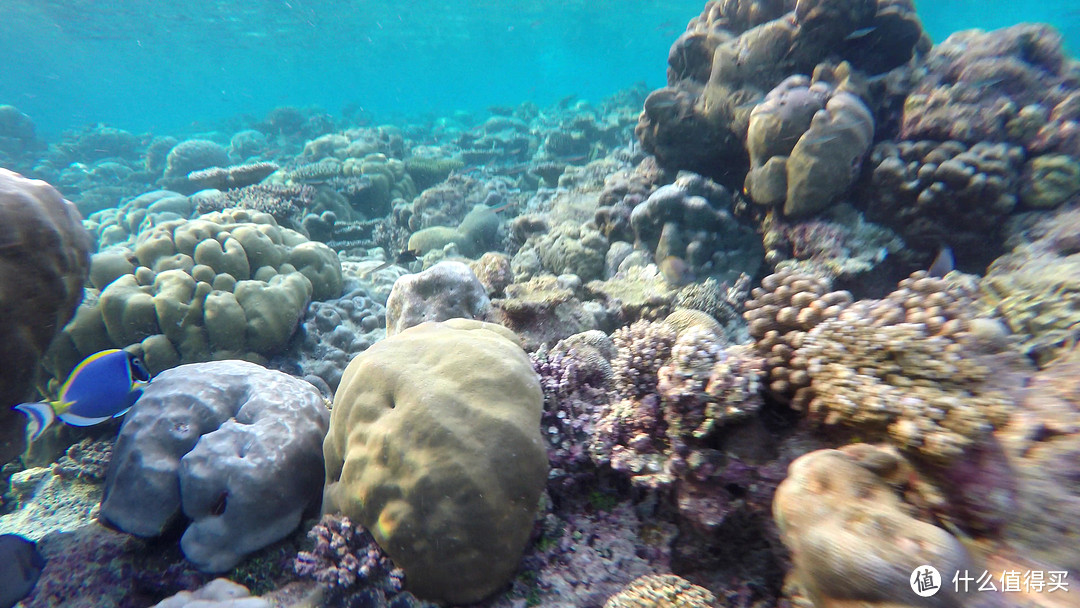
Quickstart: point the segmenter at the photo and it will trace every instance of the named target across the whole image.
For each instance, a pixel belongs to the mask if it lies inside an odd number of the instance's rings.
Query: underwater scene
[[[199,0],[0,0],[0,578],[0,608],[1080,608],[1080,60],[1080,4],[1073,0],[1027,3],[967,0],[698,0],[551,1]]]

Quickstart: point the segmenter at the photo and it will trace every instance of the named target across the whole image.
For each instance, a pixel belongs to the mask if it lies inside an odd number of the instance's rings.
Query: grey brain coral
[[[78,211],[51,186],[42,181],[28,179],[5,169],[0,169],[0,261],[0,309],[6,321],[0,325],[0,359],[4,360],[0,376],[0,463],[6,462],[22,451],[24,441],[21,414],[11,411],[11,406],[23,401],[30,389],[35,367],[55,334],[71,317],[82,297],[82,286],[88,275],[90,244],[89,236],[81,224]]]
[[[329,413],[319,392],[307,382],[242,361],[222,361],[181,366],[158,374],[128,415],[114,449],[101,510],[103,516],[123,530],[146,538],[159,535],[181,516],[192,520],[180,542],[186,557],[206,572],[221,572],[231,569],[247,554],[287,536],[299,525],[302,515],[318,497],[322,467],[320,446],[329,424]]]

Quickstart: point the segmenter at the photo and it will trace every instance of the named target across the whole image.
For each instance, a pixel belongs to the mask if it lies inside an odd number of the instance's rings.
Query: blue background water
[[[134,131],[185,132],[240,113],[259,117],[280,105],[317,106],[335,113],[352,103],[382,119],[392,115],[443,114],[456,110],[480,110],[494,104],[513,105],[528,100],[544,105],[571,94],[594,101],[640,81],[654,88],[663,84],[668,46],[705,4],[702,0],[568,0],[559,2],[494,0],[395,1],[389,0],[188,0],[180,3],[157,0],[0,0],[0,102],[15,105],[35,119],[40,134],[53,137],[62,129],[102,122]],[[1080,47],[1080,6],[1076,0],[1046,0],[1021,6],[1010,0],[929,0],[919,3],[920,14],[933,39],[940,40],[953,31],[972,27],[997,28],[1023,20],[1051,22],[1063,32],[1072,51]]]

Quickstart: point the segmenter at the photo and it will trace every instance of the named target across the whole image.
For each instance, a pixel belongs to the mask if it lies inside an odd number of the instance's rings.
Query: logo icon
[[[910,577],[909,581],[912,591],[921,597],[929,597],[934,595],[940,590],[941,584],[941,576],[937,569],[929,565],[921,565],[914,569]]]

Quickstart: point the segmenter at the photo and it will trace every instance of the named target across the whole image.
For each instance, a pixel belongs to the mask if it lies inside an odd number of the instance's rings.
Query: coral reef
[[[74,319],[51,345],[44,365],[57,378],[63,378],[82,358],[105,348],[132,347],[153,372],[186,363],[233,357],[260,361],[285,349],[309,300],[339,297],[343,286],[338,255],[321,243],[311,242],[296,232],[279,227],[270,215],[243,210],[230,210],[191,220],[172,220],[140,233],[131,260],[98,253],[91,267],[108,262],[117,269],[101,274],[112,279],[99,290],[89,290]]]
[[[1012,251],[994,261],[980,283],[980,305],[991,310],[1005,322],[1021,342],[1023,348],[1039,365],[1044,365],[1063,352],[1067,352],[1080,338],[1077,331],[1080,320],[1080,284],[1077,280],[1077,266],[1080,262],[1080,242],[1077,238],[1076,227],[1080,219],[1080,210],[1063,209],[1039,220],[1025,230],[1021,230],[1011,242],[1015,243]]]
[[[143,537],[159,536],[181,517],[191,520],[180,542],[185,556],[205,572],[223,572],[235,566],[245,555],[291,534],[318,494],[322,464],[320,449],[330,418],[321,394],[307,382],[239,360],[184,365],[158,374],[127,416],[114,450],[101,507],[102,516],[124,531]]]
[[[806,360],[812,395],[808,408],[811,418],[829,425],[844,425],[856,428],[861,438],[872,441],[888,440],[904,451],[931,462],[948,463],[969,454],[989,439],[993,429],[1005,423],[1015,405],[1008,389],[1002,390],[1002,379],[1016,372],[1011,378],[1023,382],[1024,367],[1020,362],[996,361],[992,356],[1009,349],[1002,339],[1005,330],[997,320],[974,318],[976,289],[973,279],[964,275],[935,278],[919,272],[900,282],[898,289],[882,300],[862,300],[849,306],[834,319],[824,320],[806,333],[794,356]]]
[[[913,508],[898,494],[910,467],[896,452],[864,444],[856,444],[837,450],[820,450],[800,457],[790,465],[788,478],[777,488],[773,509],[783,542],[790,551],[793,564],[792,576],[817,607],[844,606],[856,601],[867,605],[952,607],[964,605],[959,594],[946,584],[933,596],[915,601],[908,584],[913,571],[922,564],[931,564],[944,573],[973,569],[973,565],[961,541],[944,530],[912,515]],[[914,599],[898,602],[898,598]]]
[[[717,606],[717,598],[709,591],[673,574],[647,575],[637,578],[618,593],[609,598],[603,608],[713,608]]]
[[[542,345],[549,345],[575,334],[599,328],[598,312],[594,307],[582,302],[578,295],[578,283],[575,276],[556,277],[545,275],[522,282],[515,282],[505,288],[505,298],[492,300],[493,315],[497,322],[513,330],[520,338],[527,349],[535,350]]]
[[[462,318],[486,321],[491,318],[491,304],[483,285],[469,267],[461,262],[443,261],[417,274],[404,275],[395,282],[387,300],[386,309],[386,330],[389,337],[427,321],[443,321],[454,318]]]
[[[958,252],[959,265],[980,271],[1001,252],[1001,229],[1005,219],[1017,206],[1020,177],[1024,156],[1022,148],[1004,143],[980,142],[970,146],[957,141],[938,142],[924,140],[920,141],[883,142],[874,148],[870,162],[873,168],[865,194],[868,219],[894,229],[902,238],[916,264],[925,268],[941,248],[947,246]]]
[[[29,398],[36,367],[56,333],[72,317],[82,297],[82,286],[88,275],[89,267],[90,241],[74,205],[63,199],[58,191],[45,182],[29,179],[5,169],[0,169],[0,301],[4,322],[0,327],[0,357],[4,362],[0,382],[0,463],[5,463],[21,453],[25,445],[23,416],[10,408]]]
[[[761,286],[751,290],[751,298],[745,302],[744,316],[748,324],[748,330],[758,353],[765,358],[766,386],[775,397],[789,401],[791,407],[797,410],[804,410],[811,395],[807,359],[796,352],[802,345],[808,332],[824,320],[836,318],[852,300],[851,294],[845,291],[831,291],[831,281],[827,278],[786,269],[782,269],[762,279]]]
[[[326,479],[323,509],[328,512],[338,511],[369,529],[379,545],[406,574],[406,588],[419,597],[443,602],[462,603],[479,601],[503,586],[512,576],[530,533],[549,468],[539,427],[543,397],[537,376],[512,332],[500,326],[471,320],[458,319],[437,323],[425,323],[386,338],[355,358],[346,371],[335,399],[329,434],[325,443]]]

